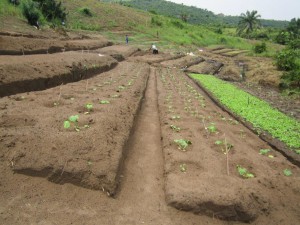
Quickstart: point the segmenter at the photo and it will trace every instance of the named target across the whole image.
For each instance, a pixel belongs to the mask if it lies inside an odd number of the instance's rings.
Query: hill
[[[192,24],[215,25],[219,25],[221,24],[229,26],[235,26],[238,24],[239,18],[238,16],[227,16],[220,14],[217,15],[210,11],[192,6],[186,6],[182,4],[178,4],[171,2],[163,0],[132,0],[128,1],[121,1],[120,4],[140,9],[159,14],[163,15],[168,16],[179,18],[183,15],[187,15],[187,21]],[[287,26],[288,22],[286,21],[282,21],[270,20],[262,19],[261,22],[264,27],[283,28]]]

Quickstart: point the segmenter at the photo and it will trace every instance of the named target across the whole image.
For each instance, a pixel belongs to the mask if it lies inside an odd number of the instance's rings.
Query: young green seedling
[[[292,175],[292,171],[288,169],[284,169],[286,170],[283,170],[284,175],[287,176],[291,176]]]
[[[68,120],[64,121],[64,127],[65,129],[69,129],[71,126],[71,124],[73,124],[76,131],[80,131],[80,129],[77,124],[78,122],[79,116],[77,115],[73,115],[69,117]]]
[[[181,118],[179,115],[175,115],[171,117],[172,120],[176,120]]]
[[[237,168],[238,172],[240,175],[241,176],[245,178],[253,178],[255,177],[254,174],[253,174],[249,172],[248,171],[247,169],[242,167],[239,165],[237,165]]]
[[[180,166],[180,171],[182,172],[186,172],[187,168],[186,164],[180,164],[179,168]]]
[[[92,111],[93,111],[93,104],[91,103],[87,103],[85,106],[85,107],[89,112]]]
[[[178,149],[183,150],[181,151],[186,151],[186,148],[193,143],[189,140],[182,139],[178,139],[173,141],[178,145]]]
[[[182,129],[181,128],[175,125],[170,125],[170,126],[172,129],[173,130],[177,132],[178,132]]]
[[[98,103],[103,104],[109,104],[111,103],[107,100],[102,100]]]

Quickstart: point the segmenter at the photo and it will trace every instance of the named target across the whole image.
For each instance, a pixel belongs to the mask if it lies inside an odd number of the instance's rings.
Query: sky
[[[300,0],[167,0],[169,1],[190,6],[194,6],[198,8],[206,9],[215,13],[216,14],[222,13],[226,15],[238,16],[242,13],[246,13],[247,9],[249,11],[256,10],[263,20],[264,19],[285,20],[289,21],[293,18],[300,18]]]

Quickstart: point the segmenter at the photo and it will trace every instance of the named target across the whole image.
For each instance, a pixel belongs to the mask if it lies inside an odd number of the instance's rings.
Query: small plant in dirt
[[[79,117],[78,115],[72,115],[67,119],[69,120],[65,120],[64,123],[64,128],[66,129],[70,129],[68,128],[75,127],[73,128],[77,131],[80,131],[80,129],[78,125],[78,121]]]
[[[238,171],[239,175],[245,178],[253,178],[255,177],[254,174],[253,174],[249,172],[248,171],[247,169],[239,165],[236,166]]]
[[[217,131],[217,129],[214,123],[212,123],[206,128],[209,132],[210,133],[216,133]]]
[[[270,154],[267,154],[272,150],[268,149],[260,149],[260,150],[259,154],[262,155],[268,155],[269,158],[274,158],[274,156]]]
[[[79,11],[81,13],[87,16],[88,16],[92,17],[93,15],[91,11],[88,7],[82,7],[84,8],[80,8]]]
[[[109,96],[112,98],[120,98],[120,95],[118,94],[114,94]]]
[[[170,118],[173,120],[177,120],[181,118],[179,115],[175,115]]]
[[[235,146],[233,144],[229,143],[225,140],[224,141],[220,140],[218,140],[215,142],[215,146],[216,145],[220,146],[222,151],[225,155],[229,153],[228,152]]]
[[[292,175],[292,171],[288,169],[284,169],[286,170],[283,170],[283,174],[286,176],[291,176]]]
[[[186,148],[193,143],[189,140],[181,139],[177,139],[173,141],[178,145],[178,149],[183,150],[181,151],[186,151]]]
[[[122,90],[126,89],[126,87],[122,85],[118,86],[118,91],[122,91]]]
[[[93,104],[91,103],[87,103],[85,106],[85,107],[88,111],[89,112],[93,111]]]
[[[180,166],[179,167],[181,172],[186,172],[187,171],[187,167],[186,164],[180,164]]]
[[[178,132],[182,129],[181,128],[175,125],[170,125],[171,129],[174,131]]]
[[[98,103],[103,104],[110,104],[110,101],[106,100],[102,100]]]

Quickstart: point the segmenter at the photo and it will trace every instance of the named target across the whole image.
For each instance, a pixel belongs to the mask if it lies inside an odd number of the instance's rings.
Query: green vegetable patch
[[[244,118],[251,123],[252,123],[255,129],[259,130],[261,129],[269,132],[273,137],[278,139],[285,143],[289,147],[297,153],[300,148],[300,123],[296,120],[286,115],[271,107],[268,103],[241,90],[229,83],[216,78],[216,77],[210,75],[194,74],[190,76],[198,81],[216,97],[220,102],[231,110],[236,114]]]

